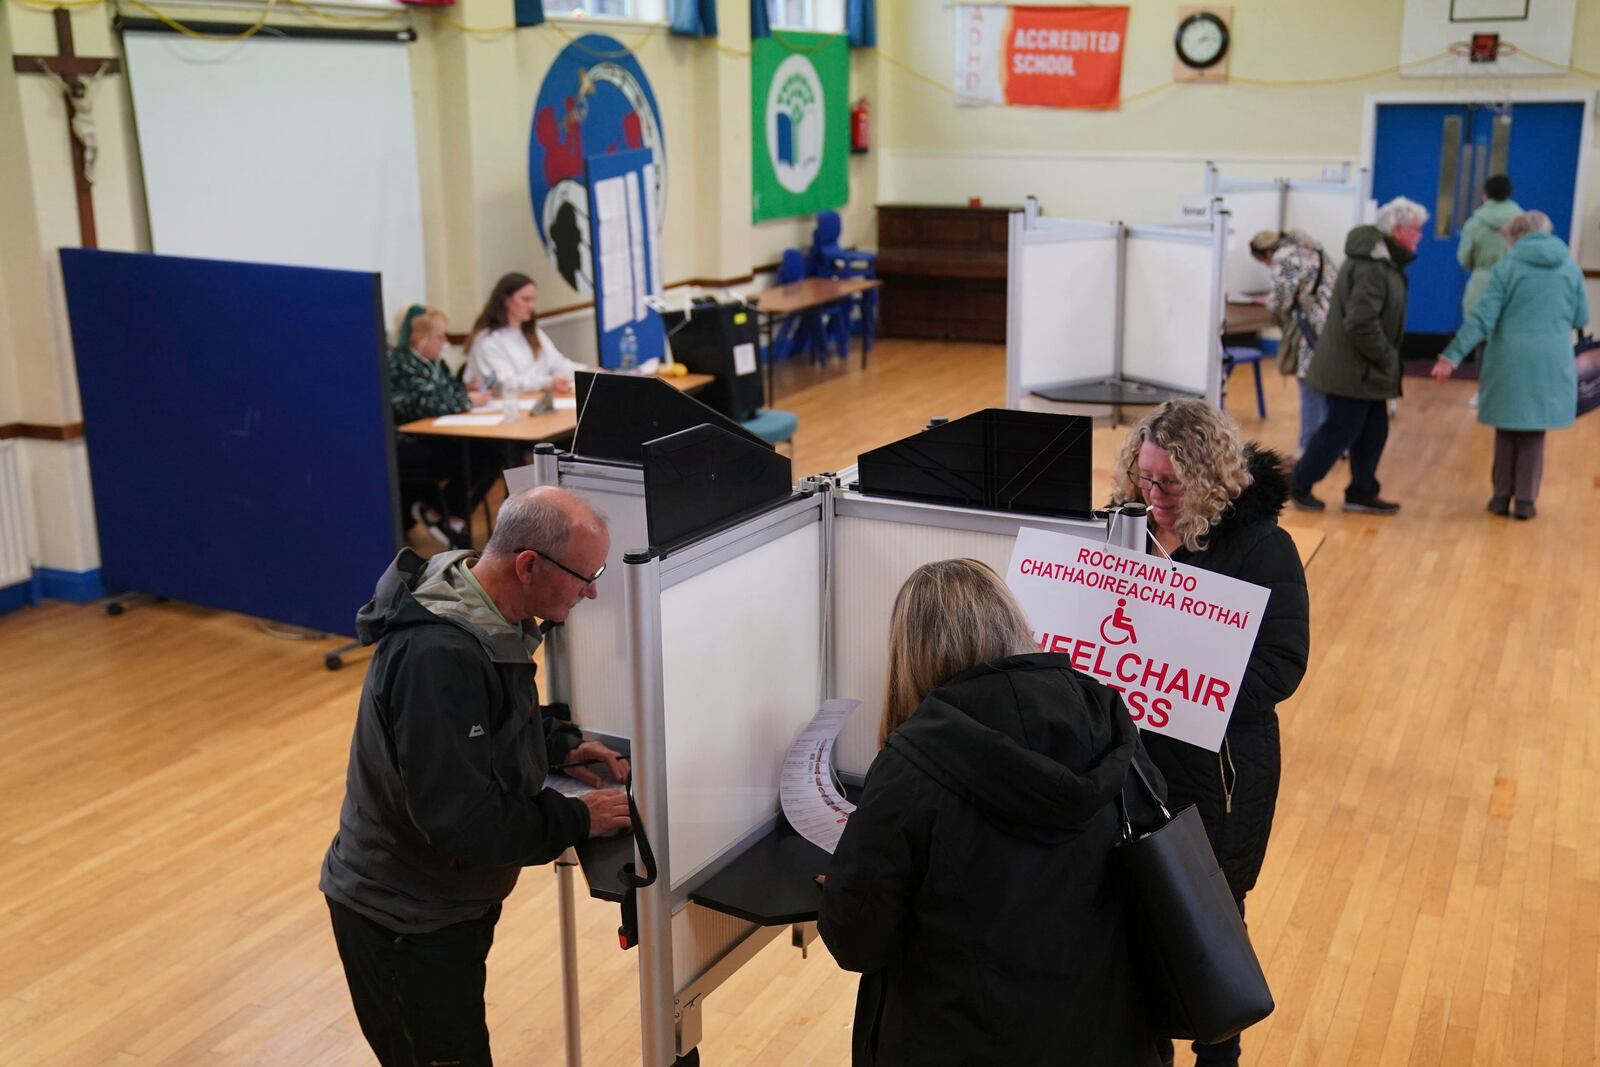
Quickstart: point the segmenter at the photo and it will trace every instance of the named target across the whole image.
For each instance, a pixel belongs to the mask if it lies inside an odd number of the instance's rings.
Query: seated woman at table
[[[467,343],[467,382],[480,389],[507,389],[517,392],[539,392],[553,387],[558,391],[570,391],[577,364],[563,356],[536,322],[537,285],[521,273],[508,273],[497,282],[473,327]]]
[[[887,697],[879,731],[882,746],[827,869],[817,930],[841,967],[862,973],[853,1031],[854,1064],[1071,1064],[1158,1067],[1157,1039],[1144,1010],[1131,945],[1130,912],[1112,868],[1112,852],[1121,835],[1116,799],[1134,759],[1154,783],[1160,781],[1120,695],[1073,669],[1067,654],[1039,654],[1022,611],[994,570],[972,559],[951,559],[924,565],[911,575],[896,598],[889,629]]]
[[[447,440],[400,433],[396,439],[401,497],[402,524],[417,523],[443,545],[467,546],[467,516],[497,475],[499,463],[491,448],[474,447],[470,468],[480,473],[469,486],[464,480],[460,445]],[[389,357],[389,380],[395,427],[422,419],[465,412],[485,397],[469,392],[450,372],[440,357],[446,343],[446,316],[436,310],[413,304],[402,319],[397,342]]]

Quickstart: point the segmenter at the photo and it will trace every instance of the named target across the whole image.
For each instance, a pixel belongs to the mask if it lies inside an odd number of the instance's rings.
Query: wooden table
[[[1231,302],[1226,303],[1223,330],[1224,334],[1255,333],[1276,327],[1276,323],[1264,305],[1251,302]]]
[[[525,414],[511,422],[498,422],[488,425],[437,425],[437,418],[417,420],[397,427],[397,432],[413,434],[531,444],[559,441],[569,436],[575,431],[578,413],[575,408],[538,415]],[[712,375],[688,374],[680,377],[665,377],[661,379],[691,395],[703,389],[715,379]]]
[[[757,312],[766,366],[766,401],[769,406],[774,398],[771,344],[774,323],[785,316],[834,304],[881,287],[883,281],[873,278],[830,278],[814,277],[770,288],[755,295],[749,302]],[[872,339],[864,330],[862,340],[862,364],[864,369]]]
[[[562,441],[572,436],[577,427],[578,411],[574,408],[537,415],[525,414],[511,422],[498,421],[488,425],[437,425],[438,418],[416,420],[397,427],[397,432],[418,435],[451,438],[460,441],[463,485],[473,486],[471,455],[473,441],[501,442],[508,450],[518,445],[529,446],[542,443]],[[687,374],[679,377],[664,377],[660,379],[691,395],[703,389],[715,379],[713,375]],[[493,529],[493,516],[483,500],[487,528]]]

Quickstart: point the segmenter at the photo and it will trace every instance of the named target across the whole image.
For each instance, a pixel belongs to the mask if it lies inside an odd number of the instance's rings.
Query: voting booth
[[[865,453],[855,468],[786,483],[787,459],[735,436],[706,408],[707,426],[645,438],[672,423],[645,410],[676,391],[657,381],[633,384],[632,412],[611,410],[625,398],[594,383],[570,454],[542,445],[531,466],[506,472],[510,490],[555,484],[579,494],[607,516],[613,552],[595,599],[550,634],[547,650],[550,697],[570,703],[576,723],[630,751],[640,842],[625,837],[587,843],[577,850],[593,895],[623,903],[624,938],[635,915],[640,974],[642,1063],[652,1067],[690,1061],[700,1038],[703,999],[773,939],[786,933],[802,948],[814,935],[818,890],[811,877],[826,870],[828,855],[790,829],[779,811],[780,778],[789,746],[826,700],[860,700],[834,751],[842,779],[858,782],[873,759],[885,691],[888,624],[895,597],[912,570],[927,562],[966,555],[1005,571],[1018,531],[1025,526],[1144,548],[1143,517],[1112,523],[1091,509],[1090,421],[1078,417],[994,408]],[[672,522],[676,502],[716,483],[693,527]],[[566,969],[569,1063],[576,1062],[577,1000],[575,970]],[[569,882],[562,894],[563,945],[572,945]],[[629,448],[617,434],[629,426],[641,440]]]
[[[1365,167],[1353,170],[1346,164],[1342,180],[1317,180],[1293,178],[1254,179],[1224,176],[1213,163],[1206,163],[1204,181],[1204,202],[1220,201],[1231,218],[1231,233],[1224,261],[1224,292],[1230,297],[1265,291],[1270,285],[1270,272],[1250,255],[1249,239],[1260,230],[1303,230],[1321,244],[1335,265],[1341,261],[1347,232],[1367,219],[1370,196],[1370,173]]]
[[[1032,200],[1026,210],[1010,216],[1007,351],[1007,407],[1050,410],[1052,405],[1154,405],[1170,399],[1200,397],[1219,403],[1221,387],[1222,280],[1229,216],[1218,209],[1200,223],[1154,226],[1055,219],[1041,216]]]

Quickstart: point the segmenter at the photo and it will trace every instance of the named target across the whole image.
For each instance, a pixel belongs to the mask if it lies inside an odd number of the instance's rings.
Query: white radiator
[[[18,439],[0,441],[0,589],[31,579],[33,570],[30,547],[31,522],[29,504],[21,469],[21,448]]]

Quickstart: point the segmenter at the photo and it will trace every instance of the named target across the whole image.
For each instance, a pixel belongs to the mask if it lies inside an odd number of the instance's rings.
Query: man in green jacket
[[[1357,226],[1346,238],[1345,257],[1306,383],[1327,396],[1327,418],[1312,436],[1293,473],[1292,500],[1299,510],[1320,511],[1326,506],[1311,491],[1345,452],[1349,454],[1351,477],[1345,492],[1344,511],[1393,516],[1400,505],[1380,498],[1376,470],[1388,436],[1387,401],[1401,394],[1401,353],[1408,287],[1403,268],[1413,260],[1429,213],[1423,206],[1399,196],[1379,209],[1374,225]]]

